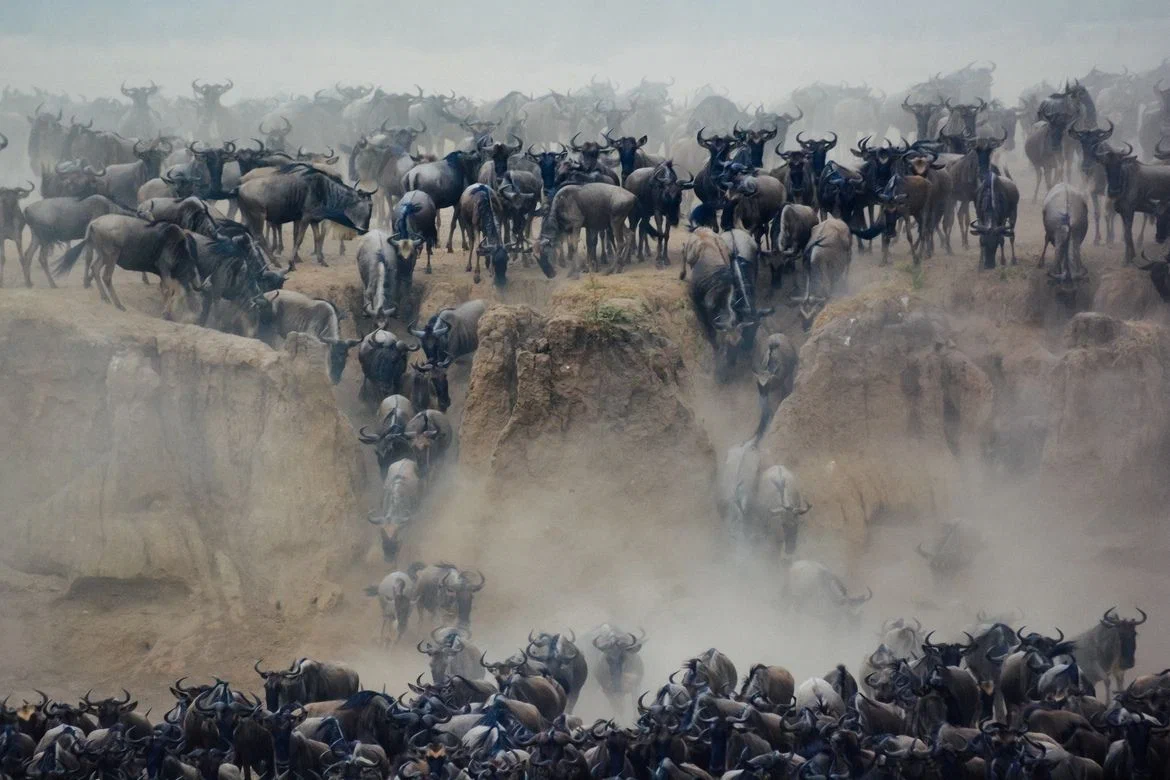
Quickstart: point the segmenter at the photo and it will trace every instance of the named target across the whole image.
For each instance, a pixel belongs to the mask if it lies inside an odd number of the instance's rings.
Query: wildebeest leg
[[[578,277],[581,269],[577,258],[577,254],[580,232],[580,228],[575,228],[568,231],[567,242],[567,262],[570,268],[570,275],[573,279]]]
[[[39,257],[39,262],[47,278],[50,288],[56,289],[57,287],[49,268],[48,261],[48,245],[43,243],[40,248]],[[28,274],[28,269],[26,269],[26,285],[29,287],[33,286]],[[92,251],[91,247],[87,246],[87,252]]]
[[[1045,264],[1045,260],[1047,249],[1050,244],[1054,246],[1055,250],[1055,244],[1051,237],[1046,230],[1042,252],[1039,259],[1037,268],[1043,268]]]
[[[452,216],[446,248],[449,255],[453,253],[453,234],[459,221],[458,216],[458,208],[456,207]],[[439,219],[436,215],[436,222],[439,223]],[[464,249],[466,249],[465,240],[464,242]]]
[[[961,243],[964,250],[969,248],[968,240],[969,224],[969,220],[968,201],[964,200],[959,203],[956,212],[957,219],[961,237]]]
[[[229,204],[227,216],[228,220],[234,220],[238,209],[238,202],[236,198],[229,199]]]
[[[86,270],[87,277],[92,275],[92,281],[98,290],[103,302],[109,304],[112,302],[102,280],[99,273],[102,269],[95,267],[91,268],[92,254],[92,248],[87,247]],[[101,262],[100,256],[98,261]]]
[[[889,248],[891,240],[887,233],[883,232],[881,238],[881,258],[879,265],[883,266],[888,265],[889,259]]]
[[[1132,263],[1136,255],[1133,236],[1133,227],[1134,213],[1131,211],[1119,213],[1121,219],[1123,235],[1125,246],[1124,262],[1127,264]]]
[[[3,288],[3,273],[6,260],[4,246],[4,239],[0,238],[0,288]],[[19,235],[17,238],[17,245],[18,259],[22,255],[19,244]]]
[[[310,222],[310,228],[312,233],[314,244],[313,254],[317,259],[318,264],[327,267],[327,264],[324,258],[323,250],[325,238],[325,226],[323,222]]]
[[[1033,203],[1037,202],[1039,190],[1044,173],[1040,165],[1033,165],[1036,183],[1032,200]]]
[[[1100,228],[1100,200],[1099,193],[1092,191],[1091,198],[1093,211],[1094,227],[1094,245],[1100,245],[1101,241]]]
[[[1144,246],[1144,235],[1146,227],[1149,221],[1149,215],[1143,212],[1142,216],[1143,216],[1142,224],[1136,243]]]
[[[1014,245],[1014,223],[1012,226],[1013,229],[1012,232],[1008,237],[1008,241],[1010,242],[1011,252],[1011,263],[1013,266],[1018,264],[1017,258]]]
[[[102,276],[102,283],[108,292],[113,303],[119,310],[126,311],[125,307],[120,300],[112,284],[112,279],[116,265],[116,257],[111,256],[107,257],[103,254],[98,261],[98,266],[101,266]],[[164,305],[164,319],[171,319],[170,312],[170,304],[169,300]],[[164,286],[164,299],[167,299],[166,289]]]
[[[586,257],[589,264],[589,272],[594,273],[598,272],[597,249],[597,245],[599,236],[597,229],[586,228]],[[604,240],[602,240],[603,249],[604,251]]]
[[[906,239],[910,249],[912,258],[912,262],[916,265],[920,262],[920,257],[917,245],[913,238],[909,214],[903,220]]]
[[[31,265],[33,253],[40,250],[42,243],[34,232],[30,241],[30,245],[24,253],[18,256],[25,281],[26,287],[32,287],[31,276]]]
[[[1112,245],[1115,240],[1115,222],[1116,212],[1113,206],[1112,200],[1106,196],[1105,204],[1106,234],[1106,245]]]

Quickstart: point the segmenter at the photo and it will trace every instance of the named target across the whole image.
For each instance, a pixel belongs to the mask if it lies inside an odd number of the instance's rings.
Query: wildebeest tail
[[[853,235],[863,240],[871,240],[879,236],[885,231],[886,227],[883,221],[877,221],[868,228],[863,229],[859,229],[851,227],[850,230]]]
[[[68,250],[58,261],[54,267],[53,274],[56,278],[61,278],[69,274],[86,247],[88,239],[81,241],[75,246]]]
[[[769,426],[774,413],[768,402],[768,394],[766,384],[760,383],[757,379],[757,387],[759,399],[760,418],[754,436],[754,440],[757,444],[761,441]]]
[[[422,207],[417,203],[412,202],[405,204],[402,208],[402,213],[398,222],[395,226],[395,235],[401,237],[405,237],[409,235],[408,224],[409,217],[419,211]]]

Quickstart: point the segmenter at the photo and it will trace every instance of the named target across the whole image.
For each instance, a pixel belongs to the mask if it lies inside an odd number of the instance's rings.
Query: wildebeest
[[[753,314],[737,304],[738,299],[747,297],[741,275],[734,266],[726,245],[715,232],[707,228],[697,228],[683,247],[681,279],[685,279],[688,267],[692,269],[688,290],[690,297],[701,326],[715,352],[715,374],[718,381],[725,382],[730,379],[741,352],[750,348],[751,338],[759,324],[760,311]],[[747,309],[755,310],[753,301]]]
[[[392,210],[392,223],[396,238],[419,236],[425,245],[427,256],[426,274],[432,273],[431,262],[433,251],[438,242],[438,211],[433,200],[427,193],[417,190],[411,190],[403,194]]]
[[[484,675],[484,668],[478,663],[482,652],[470,642],[470,633],[463,628],[437,628],[431,632],[429,640],[420,641],[417,646],[419,651],[429,656],[433,682],[438,686],[455,677],[471,680],[480,680]]]
[[[597,244],[601,239],[603,260],[607,254],[606,232],[612,232],[617,257],[606,273],[623,270],[634,245],[627,238],[627,222],[635,210],[638,201],[634,194],[613,184],[596,182],[584,184],[568,184],[559,188],[551,200],[541,226],[538,263],[547,277],[552,278],[556,274],[551,262],[553,254],[560,245],[567,241],[568,259],[571,266],[570,275],[573,279],[580,274],[581,265],[577,260],[577,242],[582,228],[586,229],[586,250],[591,272],[598,271]]]
[[[411,329],[411,333],[418,339],[429,362],[436,365],[448,365],[464,355],[474,352],[478,346],[478,325],[480,319],[486,311],[486,303],[480,298],[463,303],[454,308],[445,308],[430,317],[423,329]]]
[[[1014,234],[1018,212],[1019,190],[1012,180],[996,172],[991,163],[991,154],[1001,143],[1002,139],[978,138],[973,149],[978,165],[978,182],[975,195],[976,221],[970,225],[970,232],[979,235],[983,269],[995,269],[997,251],[1004,266],[1007,262],[1004,238],[1010,239],[1012,254],[1011,263],[1015,265]]]
[[[361,339],[358,351],[358,360],[363,372],[363,383],[359,393],[359,398],[371,404],[401,392],[401,384],[409,353],[419,350],[419,345],[412,345],[394,335],[391,331],[384,329],[375,329]]]
[[[637,199],[637,206],[634,218],[638,221],[638,253],[640,260],[644,254],[644,247],[648,249],[648,232],[644,227],[653,219],[657,236],[656,266],[661,267],[669,264],[668,251],[670,229],[678,225],[681,203],[684,192],[694,187],[694,176],[685,181],[680,180],[674,169],[672,161],[668,160],[651,168],[639,168],[632,171],[624,180],[623,187],[633,193]]]
[[[792,391],[797,370],[798,359],[796,349],[789,339],[783,333],[774,333],[763,339],[757,338],[754,347],[752,366],[758,393],[760,416],[756,431],[756,440],[761,440],[777,409],[782,402]]]
[[[449,207],[456,207],[466,187],[477,181],[478,171],[481,160],[479,153],[457,150],[446,155],[442,160],[420,164],[403,175],[402,184],[404,191],[419,190],[427,194],[433,202],[437,210]],[[452,240],[457,221],[452,217],[447,244],[448,253],[452,252]]]
[[[30,270],[32,255],[39,250],[39,262],[45,273],[50,287],[57,287],[48,266],[48,253],[56,244],[83,239],[90,222],[103,215],[116,214],[129,216],[133,213],[122,208],[106,197],[99,195],[92,195],[81,199],[70,197],[58,197],[46,198],[31,204],[24,209],[24,217],[32,236],[28,247],[21,259],[26,286],[32,286]]]
[[[409,238],[395,238],[377,230],[372,230],[359,239],[356,254],[356,260],[363,289],[363,314],[374,319],[375,325],[378,329],[387,327],[390,318],[398,311],[400,296],[400,279],[403,271],[407,271],[407,283],[412,275],[418,251],[417,243]]]
[[[958,520],[951,520],[941,524],[938,534],[927,546],[920,542],[917,546],[917,553],[927,561],[933,575],[941,578],[953,578],[969,567],[982,546],[982,539],[974,530]]]
[[[104,194],[124,207],[133,208],[139,203],[138,194],[139,190],[146,182],[159,176],[163,161],[174,149],[166,139],[158,138],[145,145],[140,141],[134,142],[133,151],[138,160],[132,163],[112,164],[106,166],[101,184]]]
[[[783,595],[788,608],[824,621],[831,625],[845,624],[854,625],[860,616],[860,609],[874,595],[869,588],[864,596],[851,596],[841,579],[821,563],[810,560],[797,560],[785,565]]]
[[[1124,263],[1131,263],[1136,256],[1133,235],[1133,222],[1135,213],[1139,211],[1147,214],[1156,213],[1154,204],[1167,201],[1170,197],[1170,165],[1148,165],[1139,162],[1134,154],[1132,145],[1127,143],[1124,151],[1115,150],[1104,144],[1097,146],[1096,159],[1104,166],[1107,184],[1107,194],[1121,219],[1125,246]]]
[[[1118,692],[1123,688],[1125,672],[1135,666],[1136,627],[1146,622],[1147,614],[1139,608],[1140,619],[1129,620],[1120,618],[1115,611],[1116,607],[1110,607],[1096,625],[1073,639],[1075,646],[1073,653],[1084,679],[1093,686],[1102,681],[1105,687],[1105,699],[1109,701],[1114,683]]]
[[[415,594],[415,576],[422,564],[415,563],[406,572],[396,571],[389,574],[376,586],[366,589],[367,595],[377,595],[383,618],[381,629],[381,639],[384,645],[389,645],[392,631],[396,634],[396,641],[401,641],[407,632]]]
[[[752,510],[756,520],[769,534],[769,538],[777,538],[782,541],[784,554],[790,556],[795,553],[800,526],[804,515],[813,508],[802,495],[795,475],[785,466],[776,464],[763,471],[759,476],[753,501]]]
[[[10,239],[16,246],[18,260],[23,260],[23,233],[25,225],[24,213],[20,208],[19,201],[28,196],[36,188],[30,181],[28,188],[16,187],[0,187],[0,287],[3,287],[3,273],[5,261],[4,243]],[[26,270],[26,284],[31,287],[31,281]]]
[[[838,288],[846,279],[851,261],[852,239],[848,226],[840,219],[829,218],[813,226],[803,253],[803,267],[805,279],[804,295],[795,298],[799,303],[799,311],[805,330],[810,329],[816,316]]]
[[[418,411],[408,424],[403,434],[404,438],[409,442],[420,471],[424,477],[430,479],[448,454],[455,446],[455,436],[451,424],[443,412],[433,409]]]
[[[345,664],[321,662],[306,658],[302,658],[293,663],[287,671],[262,671],[258,660],[253,667],[264,680],[267,709],[274,711],[288,705],[347,699],[360,691],[360,681],[357,672]]]
[[[393,562],[401,545],[400,533],[412,520],[420,502],[422,493],[422,484],[416,463],[407,457],[393,462],[386,471],[384,478],[381,506],[379,511],[370,513],[368,520],[379,528],[379,533],[384,561]]]
[[[365,425],[359,431],[359,439],[363,444],[375,445],[375,453],[384,479],[390,465],[409,453],[410,447],[403,435],[409,422],[415,415],[415,408],[411,399],[398,394],[386,396],[380,403],[377,416],[378,426],[374,433],[368,433]]]
[[[640,690],[644,671],[642,660],[638,654],[645,641],[645,631],[640,631],[640,636],[630,633],[619,631],[607,624],[592,640],[593,645],[600,655],[598,662],[594,667],[593,675],[614,709],[620,708],[625,697],[633,697]]]
[[[453,567],[446,571],[439,582],[441,604],[449,615],[456,619],[458,627],[465,630],[469,628],[474,597],[486,585],[486,579],[480,571],[459,570]]]
[[[466,271],[471,272],[473,255],[475,259],[473,281],[477,284],[481,281],[480,262],[482,257],[486,257],[488,268],[493,274],[494,285],[501,287],[505,285],[509,257],[497,217],[501,210],[498,196],[492,188],[484,184],[475,183],[469,186],[462,194],[456,209],[456,217],[469,248]]]
[[[299,258],[299,250],[307,226],[327,220],[362,233],[368,231],[372,208],[372,193],[346,186],[338,176],[326,173],[314,166],[302,163],[293,163],[280,168],[268,175],[244,181],[239,188],[238,201],[245,222],[256,235],[262,236],[266,225],[280,231],[280,226],[288,222],[294,222],[293,253],[290,263],[290,270]],[[314,253],[319,264],[325,265],[323,250],[324,233],[314,233]]]
[[[349,350],[358,345],[360,340],[340,338],[339,321],[343,316],[332,302],[322,299],[311,298],[295,291],[276,290],[265,293],[255,299],[258,316],[258,338],[272,344],[278,339],[283,339],[293,332],[305,333],[326,345],[328,352],[328,370],[331,381],[336,385],[340,380],[346,364]]]
[[[204,289],[204,282],[199,276],[197,261],[198,249],[193,235],[172,223],[151,224],[135,216],[109,214],[90,221],[83,240],[63,255],[54,268],[54,276],[61,277],[67,275],[82,254],[86,254],[86,283],[94,280],[103,301],[125,310],[112,284],[113,273],[116,266],[132,271],[159,275],[164,295],[164,318],[172,319],[175,296],[180,287],[187,291]]]
[[[1059,183],[1050,190],[1044,201],[1042,213],[1042,220],[1045,231],[1045,240],[1038,267],[1043,267],[1048,244],[1053,244],[1055,252],[1055,268],[1049,272],[1050,277],[1066,283],[1073,283],[1089,274],[1081,261],[1081,246],[1088,232],[1088,206],[1083,194],[1065,183]]]
[[[1094,225],[1094,243],[1099,245],[1101,237],[1100,224],[1101,219],[1100,199],[1106,192],[1107,184],[1104,167],[1098,163],[1095,152],[1097,148],[1112,136],[1114,129],[1113,121],[1109,121],[1109,127],[1083,130],[1075,126],[1069,128],[1069,135],[1077,140],[1081,147],[1081,171],[1084,183],[1092,202]],[[1106,217],[1107,243],[1112,245],[1114,232],[1113,213],[1107,213]]]
[[[530,632],[528,645],[524,652],[527,658],[544,668],[550,676],[558,682],[567,694],[566,713],[572,713],[588,676],[588,663],[577,646],[575,633],[570,631],[567,636],[558,633]]]

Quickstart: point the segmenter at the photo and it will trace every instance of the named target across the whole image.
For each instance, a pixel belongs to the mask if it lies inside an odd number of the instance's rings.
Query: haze
[[[1095,64],[1108,70],[1149,68],[1163,59],[1170,34],[1170,5],[1162,0],[1041,0],[1025,3],[996,0],[979,3],[915,0],[894,4],[826,3],[771,3],[749,0],[714,3],[526,0],[490,4],[455,1],[440,4],[345,0],[328,4],[306,0],[204,0],[200,3],[97,0],[7,0],[0,9],[0,56],[6,84],[88,95],[116,95],[121,81],[157,80],[167,96],[188,95],[191,79],[233,79],[238,86],[225,100],[289,91],[307,93],[336,81],[378,83],[388,90],[408,90],[414,84],[489,99],[512,89],[537,92],[574,87],[596,74],[628,86],[640,78],[677,79],[676,96],[707,82],[728,87],[740,100],[780,101],[796,87],[816,80],[866,82],[890,91],[980,58],[998,63],[994,93],[1011,101],[1026,85],[1084,73]]]

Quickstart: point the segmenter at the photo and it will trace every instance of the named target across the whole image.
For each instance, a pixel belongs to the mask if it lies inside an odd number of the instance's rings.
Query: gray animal
[[[1159,204],[1170,200],[1170,165],[1148,165],[1139,162],[1134,154],[1132,145],[1127,143],[1124,151],[1115,150],[1103,144],[1097,147],[1096,155],[1098,162],[1104,166],[1107,183],[1107,194],[1121,219],[1125,244],[1124,263],[1132,263],[1136,256],[1133,234],[1133,223],[1135,212],[1156,215]]]
[[[423,329],[414,329],[412,323],[411,332],[418,339],[429,362],[435,365],[447,365],[461,357],[475,351],[478,347],[478,325],[480,319],[486,311],[486,303],[480,298],[463,303],[454,308],[445,308],[430,317]]]
[[[482,159],[478,151],[473,152],[458,150],[446,155],[442,160],[420,164],[407,172],[401,180],[404,191],[418,190],[427,194],[433,202],[437,210],[457,206],[460,198],[466,187],[475,182]],[[449,254],[453,251],[452,242],[456,221],[452,219],[446,248]]]
[[[783,465],[776,464],[759,475],[753,502],[752,511],[758,523],[771,532],[769,536],[782,540],[784,554],[790,556],[794,554],[803,517],[813,507],[802,497],[796,476]]]
[[[463,628],[453,627],[433,629],[429,640],[420,641],[417,646],[419,651],[429,656],[433,684],[440,685],[453,678],[457,677],[475,681],[482,679],[485,672],[479,661],[481,654],[480,650],[470,642],[470,632]]]
[[[12,241],[16,247],[18,260],[23,260],[23,233],[25,225],[24,213],[20,207],[19,202],[33,192],[36,186],[29,182],[29,188],[15,187],[0,187],[0,287],[3,287],[3,273],[5,261],[4,241]],[[31,281],[26,270],[26,284],[31,287]]]
[[[577,260],[577,242],[582,228],[586,229],[586,247],[591,272],[598,271],[597,242],[602,239],[602,260],[607,256],[607,247],[603,237],[606,230],[611,231],[616,247],[616,260],[606,273],[623,270],[633,246],[627,239],[627,224],[637,205],[637,199],[633,193],[612,184],[596,182],[584,184],[568,184],[559,188],[550,203],[541,227],[538,263],[547,277],[552,278],[556,273],[551,261],[555,251],[567,240],[571,278],[579,276],[581,267]]]
[[[347,665],[339,663],[329,663],[302,658],[292,664],[287,671],[262,671],[258,660],[253,667],[264,680],[267,708],[273,712],[289,705],[348,699],[361,689],[358,673]]]
[[[766,432],[771,420],[782,401],[792,392],[798,366],[798,358],[796,349],[789,339],[783,333],[774,333],[763,339],[757,338],[754,345],[752,368],[756,381],[759,402],[760,420],[757,426],[755,439],[759,441]]]
[[[310,297],[294,291],[275,290],[265,293],[254,300],[258,314],[258,337],[271,345],[295,332],[305,333],[319,340],[327,347],[328,369],[331,381],[335,384],[339,383],[347,361],[349,351],[359,344],[360,340],[340,338],[339,321],[343,315],[330,301]]]
[[[639,654],[645,641],[646,635],[644,630],[639,631],[640,636],[619,630],[606,624],[592,640],[593,647],[599,652],[598,662],[594,664],[592,676],[596,679],[611,706],[615,711],[624,706],[624,700],[628,697],[632,699],[641,689],[644,672],[644,665]]]
[[[367,334],[360,342],[358,353],[358,360],[363,372],[363,382],[358,398],[371,404],[387,397],[401,392],[402,379],[410,352],[416,351],[420,348],[396,337],[390,330],[378,329]]]
[[[438,211],[432,198],[426,193],[419,190],[406,191],[394,206],[392,212],[392,221],[396,238],[419,236],[425,245],[427,256],[426,274],[432,274],[431,261],[434,249],[438,242]]]
[[[439,410],[429,409],[418,412],[407,425],[403,435],[410,444],[421,473],[428,479],[434,474],[445,458],[455,448],[455,435],[450,423],[445,414]]]
[[[39,262],[44,271],[50,287],[56,287],[48,263],[48,254],[51,248],[58,244],[83,239],[90,222],[103,215],[113,214],[132,215],[130,211],[122,208],[111,200],[101,195],[92,195],[81,199],[70,197],[49,197],[31,204],[24,209],[24,217],[31,233],[30,243],[21,260],[26,286],[32,287],[30,269],[33,254],[39,252]]]
[[[649,222],[653,219],[657,242],[656,265],[662,267],[669,264],[668,250],[670,229],[678,226],[683,192],[694,188],[694,176],[685,181],[680,179],[670,159],[652,168],[635,168],[624,180],[623,187],[633,193],[637,199],[637,208],[635,217],[638,221],[638,254],[640,260],[649,247]]]
[[[782,281],[782,270],[786,267],[793,267],[802,256],[809,242],[813,229],[820,220],[816,210],[809,206],[796,203],[790,203],[785,205],[773,229],[778,234],[772,239],[775,250],[771,263],[772,273],[771,282],[773,289],[778,288]]]
[[[744,281],[733,266],[727,246],[719,236],[708,228],[699,228],[694,231],[682,249],[683,263],[679,278],[685,280],[688,268],[693,269],[688,289],[696,315],[714,351],[716,381],[723,382],[730,380],[741,353],[750,348],[750,338],[758,324],[758,317],[736,305],[737,300],[751,300],[750,292],[740,284]]]
[[[382,475],[384,479],[391,464],[410,453],[411,449],[403,435],[409,422],[415,415],[415,407],[412,401],[403,395],[393,394],[384,398],[380,404],[377,416],[379,422],[376,433],[368,433],[366,425],[359,429],[359,439],[363,444],[374,445],[376,455]]]
[[[575,633],[570,630],[569,635],[530,632],[528,645],[525,651],[526,657],[539,668],[543,668],[555,680],[561,685],[568,697],[565,709],[566,713],[572,713],[588,676],[588,663],[576,645]]]
[[[1107,185],[1104,167],[1096,159],[1096,149],[1113,135],[1114,125],[1110,119],[1108,128],[1102,128],[1083,130],[1074,126],[1069,129],[1068,134],[1079,141],[1081,148],[1081,171],[1084,185],[1092,201],[1094,225],[1094,244],[1100,244],[1101,239],[1100,222],[1101,213],[1100,204],[1101,198],[1106,192]],[[1112,245],[1114,237],[1114,213],[1108,213],[1106,217],[1107,243]]]
[[[1120,618],[1116,613],[1116,607],[1111,607],[1104,614],[1097,624],[1073,640],[1075,647],[1073,653],[1084,679],[1092,685],[1103,682],[1105,686],[1105,700],[1109,701],[1114,685],[1118,691],[1122,690],[1126,671],[1134,667],[1137,635],[1136,627],[1147,621],[1147,614],[1139,608],[1140,619],[1129,620]]]
[[[54,268],[54,275],[60,278],[68,274],[82,254],[86,255],[85,287],[94,280],[103,301],[125,310],[112,284],[113,273],[116,266],[132,271],[159,275],[164,297],[163,318],[172,319],[176,295],[180,289],[187,291],[207,289],[198,272],[197,259],[198,252],[194,235],[173,224],[151,224],[135,216],[108,214],[94,219],[87,227],[84,239],[63,255]]]
[[[846,625],[856,625],[859,620],[862,606],[873,596],[872,590],[867,588],[867,594],[862,596],[850,595],[843,581],[823,564],[810,560],[796,560],[785,566],[783,596],[789,609],[822,620],[831,626]]]
[[[378,526],[384,561],[393,563],[401,545],[400,535],[405,527],[411,522],[422,498],[422,485],[417,466],[413,460],[404,458],[390,464],[384,477],[382,499],[380,511],[370,513],[369,522]]]
[[[951,579],[969,567],[982,546],[981,537],[976,530],[956,519],[941,524],[938,535],[928,544],[920,543],[916,547],[918,554],[927,561],[933,575],[941,579]]]
[[[456,208],[456,218],[468,246],[467,272],[472,272],[472,258],[476,259],[472,282],[478,284],[481,280],[480,260],[486,255],[488,268],[493,274],[493,281],[497,287],[505,286],[509,254],[504,242],[499,216],[502,211],[500,200],[496,192],[486,184],[475,183],[465,189]]]
[[[803,297],[798,297],[800,314],[805,330],[809,329],[820,311],[846,279],[851,262],[851,235],[848,227],[841,219],[829,218],[814,226],[810,235],[810,240],[804,251],[805,291]]]
[[[418,244],[411,238],[397,238],[373,229],[358,240],[356,255],[356,260],[363,289],[363,315],[374,319],[375,325],[379,329],[387,327],[389,320],[399,309],[401,270],[407,271],[408,280],[412,275],[419,248]]]
[[[1070,284],[1087,276],[1088,272],[1081,261],[1081,247],[1088,232],[1088,205],[1083,193],[1062,182],[1054,186],[1045,198],[1042,211],[1042,219],[1045,231],[1045,240],[1038,266],[1043,268],[1048,245],[1053,245],[1055,253],[1055,268],[1048,274],[1055,280]]]
[[[377,596],[382,613],[381,640],[385,646],[391,645],[391,635],[396,635],[395,641],[399,643],[408,631],[415,593],[415,576],[422,565],[416,563],[405,572],[397,571],[390,573],[376,586],[366,589],[367,594]]]
[[[139,141],[134,142],[133,151],[138,160],[132,163],[112,164],[107,166],[101,184],[102,192],[124,208],[135,208],[140,201],[138,195],[140,188],[149,181],[159,177],[163,161],[173,150],[173,146],[166,139],[159,138],[146,145]]]

